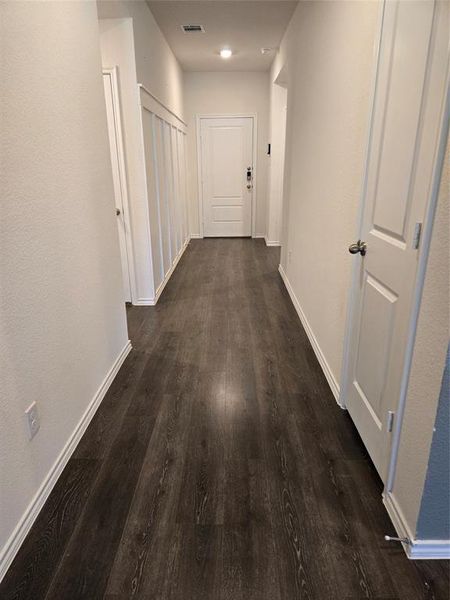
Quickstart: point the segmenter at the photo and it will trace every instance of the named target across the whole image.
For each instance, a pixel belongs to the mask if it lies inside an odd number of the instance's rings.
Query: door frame
[[[407,394],[417,328],[428,259],[432,236],[433,226],[445,156],[446,147],[449,130],[450,102],[450,75],[447,63],[447,90],[442,109],[441,120],[441,125],[434,163],[431,188],[423,220],[420,244],[418,251],[417,265],[412,302],[401,382],[400,393],[397,406],[392,437],[391,453],[388,460],[385,493],[391,492],[394,484],[399,445]],[[374,60],[375,66],[373,70],[369,120],[364,157],[364,176],[359,205],[355,239],[360,239],[366,202],[367,178],[373,130],[374,111],[376,94],[376,84],[379,67],[380,49],[383,30],[383,21],[386,0],[380,6],[377,39],[374,52]],[[348,383],[347,374],[350,367],[349,361],[352,332],[352,316],[356,306],[358,288],[359,268],[358,262],[354,261],[352,267],[351,281],[349,289],[343,350],[343,356],[340,380],[341,384],[338,402],[341,408],[346,409],[346,399],[348,392]],[[427,64],[427,71],[430,63],[430,54]]]
[[[251,212],[251,237],[256,238],[256,207],[257,185],[257,113],[238,113],[234,114],[229,113],[225,114],[196,114],[196,133],[197,155],[198,202],[199,228],[199,237],[204,238],[203,211],[203,196],[202,173],[201,120],[210,119],[222,119],[245,118],[250,118],[253,120],[252,143],[253,178],[253,182]]]
[[[128,195],[128,189],[124,147],[122,131],[121,110],[118,77],[118,67],[116,66],[110,68],[102,67],[102,75],[108,75],[111,81],[111,85],[114,117],[114,126],[116,137],[118,152],[118,164],[120,184],[121,189],[125,239],[126,245],[126,259],[128,270],[128,277],[130,286],[131,302],[134,305],[137,297],[136,285],[134,267],[134,259],[132,239],[132,233],[130,221],[130,213]]]

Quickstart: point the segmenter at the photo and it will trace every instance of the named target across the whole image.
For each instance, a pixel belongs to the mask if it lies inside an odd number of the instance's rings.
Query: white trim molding
[[[159,104],[162,109],[172,116],[176,118],[178,122],[187,127],[187,123],[177,114],[173,111],[156,96],[146,88],[144,84],[140,83],[137,83],[138,87],[147,93],[155,102]]]
[[[383,502],[395,529],[399,537],[408,539],[409,543],[402,543],[403,548],[408,558],[412,560],[437,560],[450,559],[450,540],[416,539],[409,527],[401,509],[398,504],[394,495],[390,492],[383,493]]]
[[[155,297],[151,298],[140,298],[133,304],[136,306],[155,306],[157,303],[166,285],[174,271],[186,249],[192,236],[189,236],[183,245],[180,251],[176,257],[172,265],[166,274],[163,280],[156,291]]]
[[[264,236],[264,238],[266,246],[271,247],[281,247],[281,242],[277,241],[271,241],[267,239],[267,236]]]
[[[339,385],[314,334],[312,329],[300,304],[297,298],[286,274],[280,263],[279,268],[279,272],[291,299],[306,333],[320,365],[338,405],[342,407],[339,402]]]
[[[190,234],[190,238],[193,239],[202,239],[202,236],[198,233],[194,233],[196,234]]]
[[[126,344],[117,357],[69,438],[38,490],[25,511],[16,527],[0,553],[0,581],[2,580],[35,521],[52,490],[87,428],[122,365],[132,348],[130,340]]]
[[[450,540],[414,540],[409,548],[409,552],[406,553],[411,560],[450,560]]]
[[[189,236],[182,246],[171,267],[166,274],[162,282],[156,291],[154,304],[157,303],[166,285],[184,253],[189,243],[190,239]]]

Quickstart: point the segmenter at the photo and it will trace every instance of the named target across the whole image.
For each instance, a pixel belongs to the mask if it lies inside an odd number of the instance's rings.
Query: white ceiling
[[[265,55],[261,54],[261,47],[278,47],[292,15],[297,5],[297,0],[224,0],[147,0],[148,5],[184,71],[264,71],[270,68],[275,52]],[[204,26],[206,33],[184,33],[179,26],[183,24],[199,24]],[[233,56],[226,60],[220,58],[219,52],[222,47],[230,47],[233,51]]]

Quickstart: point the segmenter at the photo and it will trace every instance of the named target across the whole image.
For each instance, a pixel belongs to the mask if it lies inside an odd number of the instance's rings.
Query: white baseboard
[[[154,298],[150,298],[142,297],[133,302],[133,306],[153,306],[157,303],[156,302]]]
[[[25,511],[16,527],[0,553],[0,581],[2,580],[44,504],[92,419],[116,375],[131,349],[131,344],[129,340],[113,364],[84,413],[61,452]]]
[[[412,560],[436,560],[450,559],[450,540],[428,540],[416,539],[409,528],[402,511],[392,493],[388,492],[383,494],[383,502],[395,529],[397,533],[398,537],[410,539],[410,544],[402,543],[402,546],[408,558]]]
[[[409,548],[408,557],[412,560],[450,560],[450,540],[414,540],[412,545]]]
[[[281,265],[279,265],[279,272],[281,276],[292,301],[307,335],[326,378],[337,403],[339,404],[339,385],[332,371],[307,319],[288,279]]]
[[[271,247],[279,247],[281,246],[281,242],[277,241],[272,241],[268,240],[266,236],[264,236],[265,241],[266,245],[266,246]]]
[[[182,246],[171,267],[164,278],[164,279],[156,291],[154,304],[156,304],[160,298],[161,294],[170,278],[174,271],[178,263],[185,251],[190,241],[190,237],[188,237]]]
[[[203,239],[203,236],[201,234],[197,233],[193,234],[190,234],[190,238],[193,239]]]
[[[192,236],[189,236],[184,243],[181,249],[175,259],[171,267],[165,276],[164,279],[159,286],[157,290],[154,298],[140,298],[133,303],[134,306],[155,306],[157,303],[164,289],[186,249]]]

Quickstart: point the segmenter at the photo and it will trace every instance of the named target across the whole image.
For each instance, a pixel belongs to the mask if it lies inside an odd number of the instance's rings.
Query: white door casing
[[[119,99],[117,81],[117,68],[103,70],[103,78],[110,149],[116,211],[120,250],[124,297],[126,302],[132,302],[132,294],[130,281],[129,236],[130,236],[128,214],[127,191],[125,164],[121,130]]]
[[[252,236],[252,209],[255,174],[253,139],[254,127],[254,117],[233,117],[200,117],[200,145],[199,150],[201,199],[203,231],[204,236],[219,237]],[[248,180],[248,168],[252,173]]]
[[[379,51],[377,72],[359,237],[367,244],[367,254],[354,256],[355,266],[349,316],[348,353],[344,366],[341,401],[348,409],[382,479],[385,483],[395,457],[391,457],[392,435],[392,414],[398,413],[405,390],[405,372],[408,368],[408,350],[412,334],[414,301],[417,295],[417,273],[420,254],[428,249],[416,247],[418,229],[429,225],[433,181],[439,161],[446,111],[446,93],[448,78],[448,4],[430,1],[408,2],[390,0],[385,2]],[[400,433],[398,422],[395,428],[396,436]]]

